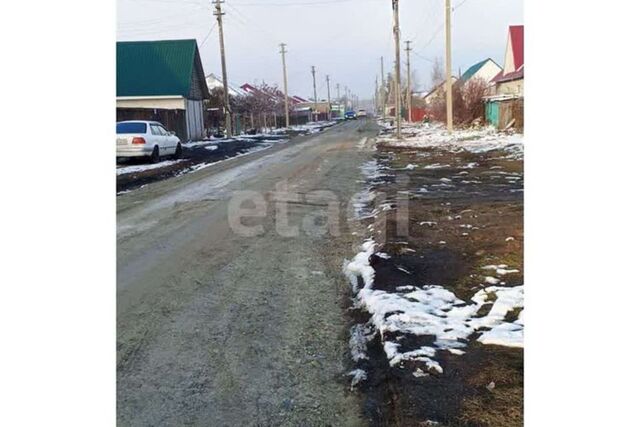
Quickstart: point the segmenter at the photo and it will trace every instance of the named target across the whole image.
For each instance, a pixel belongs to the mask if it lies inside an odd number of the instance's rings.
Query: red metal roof
[[[499,82],[504,82],[524,78],[524,64],[521,68],[516,71],[510,73],[504,74],[502,70],[498,75],[490,81],[494,83]]]
[[[514,66],[516,70],[520,69],[524,63],[524,25],[514,25],[509,27],[509,33],[510,33],[512,49],[514,61]]]
[[[509,27],[509,38],[511,42],[511,52],[507,52],[507,55],[511,54],[513,57],[515,70],[505,74],[503,70],[490,81],[494,83],[524,78],[524,25],[513,25]]]

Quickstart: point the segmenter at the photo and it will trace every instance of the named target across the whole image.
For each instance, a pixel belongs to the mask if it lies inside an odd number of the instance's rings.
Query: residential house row
[[[173,131],[184,141],[203,139],[214,129],[220,127],[223,121],[223,112],[219,106],[208,105],[213,91],[224,86],[221,79],[213,74],[205,76],[197,43],[194,39],[180,40],[128,41],[116,42],[116,120],[154,120],[163,123],[168,129]],[[339,111],[325,100],[315,103],[299,96],[289,96],[291,124],[301,124],[313,120],[319,120],[336,117]],[[283,111],[270,112],[268,120],[262,121],[258,118],[234,115],[234,121],[237,133],[244,130],[249,126],[258,127],[264,122],[276,127],[284,125]],[[238,97],[260,93],[260,88],[245,82],[242,86],[228,85],[230,97]],[[284,94],[279,92],[262,95],[283,98]],[[329,114],[330,108],[334,114]],[[317,107],[317,114],[313,114]]]
[[[452,76],[453,84],[463,86],[476,79],[480,79],[487,86],[486,93],[483,99],[485,107],[485,121],[499,129],[504,129],[508,127],[523,129],[524,123],[524,25],[511,25],[508,30],[505,54],[502,67],[491,58],[487,58],[471,66],[459,76]],[[433,87],[430,91],[419,95],[424,101],[427,113],[446,93],[446,86],[443,82]]]

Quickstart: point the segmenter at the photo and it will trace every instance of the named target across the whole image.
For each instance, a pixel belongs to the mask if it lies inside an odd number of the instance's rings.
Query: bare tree
[[[465,82],[457,81],[452,88],[453,110],[453,120],[456,125],[468,125],[477,119],[483,120],[484,116],[484,102],[483,98],[488,92],[488,83],[484,80],[479,78],[475,78]],[[444,90],[438,93],[438,97],[432,102],[430,111],[433,120],[444,122],[446,119],[446,95]]]
[[[488,92],[489,87],[487,82],[483,79],[479,78],[473,78],[464,84],[461,90],[461,95],[463,106],[464,117],[459,118],[462,123],[470,123],[477,119],[483,120],[484,116],[484,102],[483,98]]]
[[[442,60],[440,57],[436,57],[433,62],[431,73],[431,87],[433,88],[444,82],[445,78],[443,65],[442,64]]]
[[[416,92],[419,89],[420,85],[420,74],[418,70],[414,69],[412,69],[411,74],[411,80],[412,92]]]

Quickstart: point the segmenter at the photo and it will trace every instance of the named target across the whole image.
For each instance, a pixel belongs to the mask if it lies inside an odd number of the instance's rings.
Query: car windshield
[[[146,123],[140,122],[121,122],[116,124],[116,134],[142,134],[146,133]]]

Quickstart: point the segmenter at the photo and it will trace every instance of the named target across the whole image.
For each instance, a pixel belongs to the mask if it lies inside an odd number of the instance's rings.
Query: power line
[[[209,38],[215,28],[215,24],[214,24],[209,31],[203,40],[200,44],[200,49],[201,49]]]
[[[433,60],[414,51],[414,55],[421,59],[422,59],[429,62],[434,62]]]
[[[435,39],[444,28],[444,23],[441,23],[434,32],[428,41],[419,48],[418,50],[423,50],[427,48]]]
[[[367,2],[380,2],[383,0],[312,0],[314,1],[298,2],[272,2],[268,3],[264,2],[256,3],[236,3],[236,5],[243,6],[270,6],[268,7],[277,6],[309,6],[318,5],[347,3],[356,1]]]
[[[462,1],[457,4],[458,5],[453,6],[452,11],[454,11],[460,7],[468,1],[469,0],[462,0]]]

